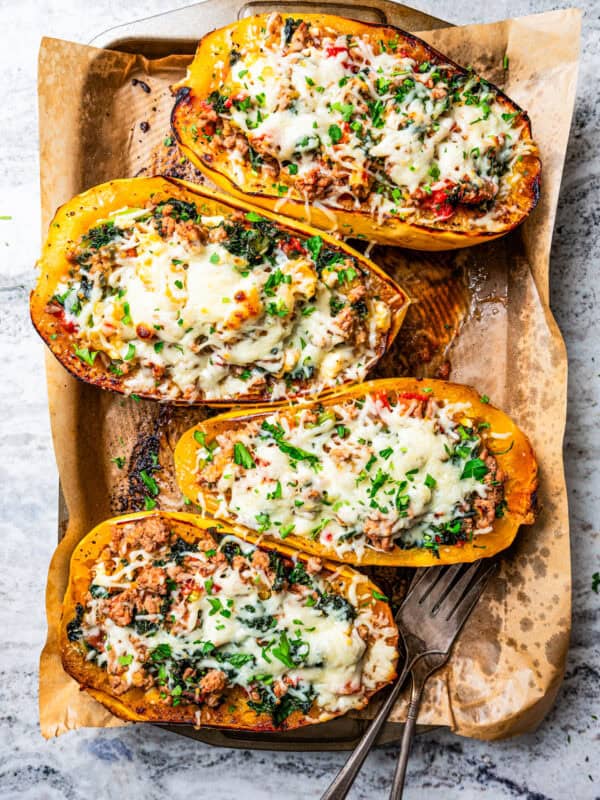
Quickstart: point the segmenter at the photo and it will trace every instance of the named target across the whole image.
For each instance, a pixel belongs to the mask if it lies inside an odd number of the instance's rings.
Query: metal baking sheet
[[[382,361],[376,376],[435,374],[452,346],[453,379],[478,385],[501,406],[505,403],[507,383],[519,376],[519,343],[508,331],[519,330],[518,316],[521,302],[531,305],[531,300],[509,265],[529,261],[544,303],[547,280],[547,262],[528,249],[525,258],[520,232],[490,245],[449,254],[410,253],[394,248],[375,248],[372,256],[417,299],[401,332],[395,352]],[[337,2],[276,4],[260,2],[242,4],[241,0],[212,0],[105,31],[94,38],[90,44],[114,51],[144,77],[143,57],[182,56],[181,66],[194,51],[198,39],[209,30],[246,15],[275,10],[300,16],[309,11],[327,11],[361,19],[392,24],[405,29],[422,31],[449,27],[446,23],[403,6],[380,0],[371,6],[351,0],[343,5]],[[114,476],[104,475],[104,492],[95,496],[86,485],[90,463],[101,465],[111,448],[104,439],[111,420],[132,425],[140,434],[138,457],[144,451],[145,439],[166,436],[168,454],[178,430],[196,420],[183,417],[203,410],[182,412],[144,403],[128,416],[119,412],[118,399],[86,386],[69,395],[61,375],[55,375],[54,403],[63,406],[66,394],[76,399],[63,419],[62,446],[72,450],[71,484],[63,472],[71,499],[74,477],[81,484],[83,520],[74,514],[82,531],[109,515],[131,509],[132,496],[115,494]],[[109,177],[162,171],[164,162],[150,157],[136,134],[126,143],[130,150],[120,163],[122,149],[112,151],[117,161],[105,169],[111,146],[125,148],[123,142],[111,137],[110,120],[114,92],[121,90],[100,67],[95,78],[99,94],[89,96],[87,105],[82,106],[83,118],[74,118],[71,127],[80,156],[73,166],[75,179],[69,194]],[[365,717],[346,716],[323,725],[277,734],[254,734],[212,729],[195,730],[188,726],[169,726],[177,733],[220,746],[284,750],[340,750],[353,748],[365,727]],[[134,134],[141,119],[151,119],[150,137],[156,138],[163,157],[162,137],[167,132],[171,96],[163,73],[160,94],[152,96],[163,116],[138,117],[135,109],[123,118]],[[60,158],[52,147],[43,182],[52,198],[61,179]],[[107,62],[91,49],[76,62],[75,79],[87,81],[95,62]],[[82,421],[95,411],[106,424],[97,437],[74,438],[71,431],[90,428]],[[380,570],[376,579],[388,595],[398,597],[396,590],[406,573]],[[484,335],[497,354],[495,370],[483,372],[478,354]],[[546,346],[560,363],[560,340],[551,346],[546,336],[553,334],[547,315],[535,343],[545,335]],[[380,742],[397,741],[403,728],[402,724],[387,724]],[[61,492],[59,515],[59,536],[63,534],[69,521]],[[556,445],[546,466],[558,475],[562,467]],[[531,351],[525,346],[524,368],[537,375],[535,364],[530,364]],[[482,633],[466,631],[465,639],[475,646]],[[128,83],[122,88],[128,102],[138,102]],[[45,72],[52,77],[63,68],[61,59]],[[98,103],[106,108],[106,122],[94,113]],[[557,366],[552,391],[557,392],[561,379]],[[514,569],[522,571],[527,560],[522,554]],[[564,142],[556,146],[561,166]],[[51,50],[59,60],[63,52],[58,45]],[[552,214],[543,218],[551,228]],[[130,54],[142,55],[139,63]],[[486,64],[487,73],[495,68]]]

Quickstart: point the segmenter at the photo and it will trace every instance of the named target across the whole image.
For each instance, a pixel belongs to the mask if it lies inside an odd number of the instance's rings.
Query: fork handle
[[[399,754],[390,794],[390,800],[401,800],[403,792],[408,759],[414,737],[417,718],[425,685],[430,675],[442,666],[447,660],[448,652],[433,652],[423,653],[412,661],[411,675],[412,681],[411,696]]]
[[[406,720],[404,727],[400,750],[390,794],[390,800],[401,800],[403,791],[408,761],[415,733],[416,722],[425,684],[428,676],[423,674],[417,669],[412,672],[412,682],[411,697]]]
[[[406,678],[414,663],[414,659],[405,665],[399,677],[385,701],[375,716],[351,755],[334,780],[322,795],[320,800],[344,800],[353,784],[356,777],[369,752],[372,748],[400,693]]]

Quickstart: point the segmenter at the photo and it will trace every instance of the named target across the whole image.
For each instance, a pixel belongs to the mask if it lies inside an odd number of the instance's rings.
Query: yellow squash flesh
[[[128,207],[144,207],[148,202],[157,203],[172,198],[195,203],[203,215],[222,215],[227,219],[237,212],[257,211],[245,201],[224,196],[188,182],[159,177],[114,180],[94,187],[74,198],[59,208],[51,224],[38,266],[39,272],[37,283],[31,295],[30,306],[32,322],[49,349],[68,371],[81,380],[115,392],[127,393],[123,378],[112,373],[98,356],[92,365],[84,362],[75,353],[76,339],[47,308],[58,286],[73,267],[65,255],[88,230],[113,212]],[[376,360],[381,357],[393,341],[403,322],[409,303],[407,296],[378,266],[340,241],[299,223],[283,221],[277,216],[261,210],[260,215],[278,225],[284,231],[309,237],[320,234],[325,244],[340,250],[356,259],[372,281],[371,290],[388,303],[391,313],[391,325],[386,334],[380,336]],[[213,406],[230,406],[234,403],[253,403],[266,402],[270,396],[266,393],[191,403]],[[138,392],[139,396],[149,399],[166,400],[154,394]],[[179,399],[169,402],[179,405],[191,405],[187,400]]]
[[[531,139],[531,128],[528,116],[498,89],[498,99],[509,113],[521,113],[524,120],[521,136],[530,143],[530,150],[513,167],[509,194],[503,204],[503,224],[492,230],[474,223],[468,209],[456,214],[453,221],[433,225],[405,222],[394,216],[378,222],[364,202],[357,208],[345,209],[307,203],[306,199],[290,184],[287,193],[282,197],[276,186],[287,181],[282,171],[276,182],[272,179],[266,182],[248,166],[232,167],[231,154],[225,147],[215,153],[204,136],[198,134],[197,122],[202,105],[213,91],[219,91],[225,83],[230,70],[229,53],[235,47],[257,52],[261,45],[261,32],[270,16],[265,14],[246,18],[208,34],[200,42],[186,78],[173,88],[178,90],[171,120],[174,134],[181,148],[198,168],[219,187],[235,197],[245,199],[253,204],[308,223],[323,230],[336,230],[347,238],[356,237],[408,248],[433,251],[460,248],[489,241],[505,234],[520,224],[533,209],[538,202],[541,164],[537,148]],[[375,44],[399,41],[398,48],[418,62],[445,63],[467,72],[419,39],[397,28],[366,23],[326,14],[303,14],[302,18],[307,24],[330,28],[339,34],[365,36]]]
[[[191,514],[153,511],[134,513],[104,521],[91,531],[74,550],[71,560],[68,586],[63,602],[60,633],[60,646],[64,669],[92,696],[120,718],[136,722],[181,723],[250,731],[287,730],[325,721],[337,715],[313,705],[307,715],[297,709],[276,729],[270,715],[256,712],[247,705],[247,694],[240,686],[226,690],[222,701],[216,708],[188,703],[172,706],[161,703],[158,690],[155,686],[148,690],[133,687],[118,697],[110,688],[107,671],[86,659],[87,650],[81,642],[68,640],[66,625],[75,617],[77,604],[85,605],[85,597],[92,580],[92,568],[109,542],[115,525],[159,517],[167,522],[177,535],[189,542],[200,540],[208,529],[214,537],[238,532],[226,525]],[[382,621],[382,629],[396,629],[389,605],[376,597],[382,596],[371,582],[365,580],[356,584],[357,604],[369,604]],[[347,595],[356,573],[348,568],[339,568],[338,564],[325,563],[322,577],[331,577],[331,585],[338,594]],[[261,549],[306,562],[308,556],[282,544],[260,541]],[[395,678],[395,661],[388,665],[388,673],[369,696]],[[397,646],[397,631],[385,639],[388,644]],[[243,538],[257,545],[259,537],[249,533]]]
[[[404,567],[421,567],[472,561],[492,556],[508,547],[514,540],[520,525],[534,523],[537,484],[537,465],[530,442],[525,435],[506,414],[481,399],[478,393],[470,387],[437,380],[405,378],[398,378],[367,382],[350,389],[340,391],[307,405],[328,407],[352,398],[358,398],[368,394],[383,392],[390,395],[423,394],[452,403],[470,403],[469,417],[479,422],[488,422],[495,434],[509,434],[508,442],[514,442],[507,453],[495,455],[499,466],[508,476],[505,485],[505,499],[508,504],[503,516],[495,520],[492,532],[474,536],[472,541],[459,546],[440,545],[439,558],[430,550],[423,548],[402,549],[397,546],[390,552],[382,552],[366,547],[361,558],[353,553],[344,553],[344,563]],[[274,413],[271,408],[263,407],[251,411],[237,410],[214,417],[185,432],[177,444],[175,451],[175,464],[178,483],[184,495],[194,501],[201,495],[205,509],[216,516],[219,504],[213,494],[199,485],[196,479],[197,451],[200,446],[194,436],[197,431],[204,433],[206,442],[210,445],[218,434],[238,429],[249,420]],[[286,544],[312,554],[336,560],[342,560],[336,551],[310,539],[291,534],[285,538]],[[256,534],[230,520],[243,538]],[[296,408],[282,409],[277,413],[294,415]]]

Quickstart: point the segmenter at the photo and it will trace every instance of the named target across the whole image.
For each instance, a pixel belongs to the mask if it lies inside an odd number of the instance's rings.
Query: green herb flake
[[[386,602],[389,602],[389,598],[385,595],[374,589],[371,592],[374,599],[379,600]]]
[[[87,348],[79,348],[75,347],[74,350],[77,357],[82,361],[90,366],[93,366],[98,353],[97,351],[92,351]]]
[[[335,144],[339,142],[342,138],[342,131],[338,125],[333,124],[329,126],[328,133],[332,143]]]
[[[435,478],[434,478],[429,474],[427,474],[424,482],[427,487],[431,489],[435,489],[437,485],[437,482]]]
[[[238,465],[246,469],[251,469],[256,467],[256,464],[250,452],[242,442],[236,442],[234,445],[234,462]]]

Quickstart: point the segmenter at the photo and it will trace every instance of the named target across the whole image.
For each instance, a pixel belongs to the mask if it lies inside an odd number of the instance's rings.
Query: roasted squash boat
[[[541,165],[527,114],[493,85],[453,62],[412,35],[392,27],[368,24],[324,14],[305,14],[301,20],[274,14],[246,18],[202,38],[185,80],[178,85],[171,126],[182,149],[213,182],[234,195],[324,229],[335,228],[344,235],[425,250],[441,250],[472,245],[498,237],[520,224],[537,203]]]
[[[128,720],[197,724],[249,730],[289,729],[323,721],[366,705],[371,695],[395,677],[397,630],[388,604],[374,585],[352,569],[324,565],[320,559],[299,554],[282,545],[253,545],[234,537],[226,527],[188,514],[141,513],[105,521],[84,538],[73,554],[61,625],[61,645],[64,668],[92,695],[120,717]]]
[[[248,529],[280,540],[311,553],[350,563],[419,566],[468,561],[491,556],[511,544],[520,525],[533,522],[537,474],[536,462],[528,440],[507,415],[496,409],[469,387],[434,380],[394,379],[368,382],[314,403],[273,411],[263,408],[250,415],[237,411],[215,417],[186,432],[176,446],[175,459],[178,481],[183,493],[210,513]]]
[[[361,380],[394,339],[407,309],[407,296],[371,261],[339,242],[299,224],[280,224],[272,214],[260,215],[244,203],[180,181],[158,178],[115,180],[81,194],[60,208],[52,222],[39,267],[39,280],[30,300],[33,323],[55,356],[78,378],[111,390],[174,403],[230,404],[234,402],[282,401],[305,394],[315,395],[344,383]]]

